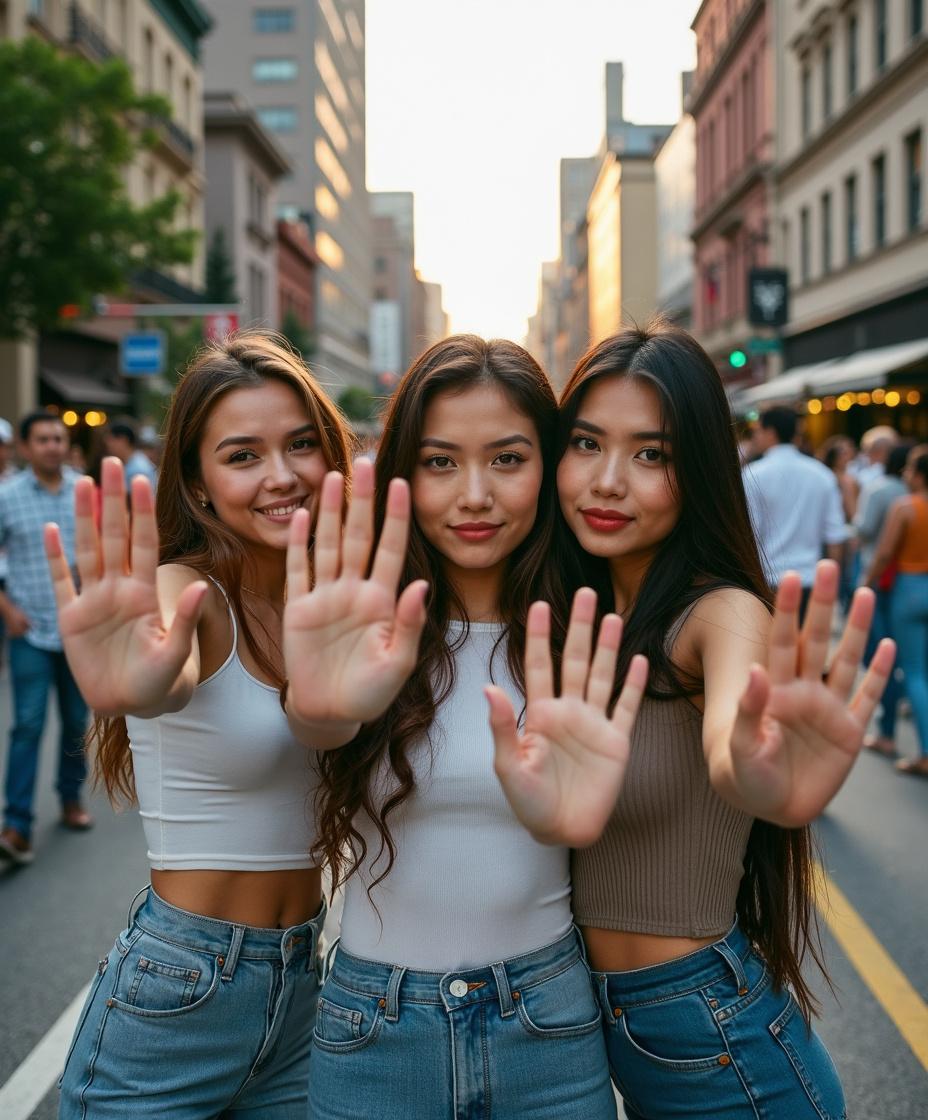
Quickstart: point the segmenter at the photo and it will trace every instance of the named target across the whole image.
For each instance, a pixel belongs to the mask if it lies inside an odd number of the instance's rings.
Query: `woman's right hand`
[[[102,533],[93,520],[94,482],[85,476],[75,486],[75,539],[80,591],[76,591],[57,525],[50,523],[45,527],[45,547],[53,581],[61,637],[70,669],[88,705],[100,715],[140,714],[163,704],[189,657],[208,584],[198,580],[181,591],[170,626],[165,626],[157,592],[158,542],[150,484],[139,476],[132,481],[132,522],[130,535],[122,463],[111,457],[102,463]]]
[[[311,591],[308,553],[309,513],[298,510],[292,521],[287,563],[287,601],[284,618],[284,656],[288,676],[287,713],[306,730],[300,736],[316,746],[335,745],[315,741],[310,729],[324,730],[327,725],[352,726],[351,734],[339,736],[342,742],[352,737],[357,725],[379,717],[393,702],[415,665],[425,617],[426,581],[415,581],[396,597],[405,561],[410,515],[409,484],[394,478],[388,491],[386,515],[372,564],[374,475],[371,463],[362,459],[355,464],[351,502],[343,522],[344,479],[337,471],[327,474],[321,490],[313,547],[314,582]]]

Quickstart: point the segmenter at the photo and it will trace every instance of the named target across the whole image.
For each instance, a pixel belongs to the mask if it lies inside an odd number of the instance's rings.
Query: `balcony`
[[[77,48],[90,60],[96,62],[104,62],[114,57],[117,53],[110,45],[103,31],[96,22],[83,11],[79,4],[72,3],[69,10],[68,43]]]
[[[185,172],[194,168],[197,149],[196,141],[183,127],[166,115],[158,114],[149,114],[146,119],[146,126],[153,130],[157,138],[160,150],[177,164],[180,170]]]

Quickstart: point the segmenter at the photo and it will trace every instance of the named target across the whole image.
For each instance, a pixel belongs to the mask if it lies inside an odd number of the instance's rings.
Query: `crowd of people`
[[[156,492],[116,433],[96,479],[67,471],[64,427],[48,412],[22,422],[26,469],[0,487],[0,539],[11,565],[0,610],[31,662],[12,674],[15,704],[41,678],[93,710],[93,766],[111,798],[139,804],[152,876],[94,977],[60,1081],[62,1119],[138,1116],[350,1119],[358,1116],[614,1118],[616,1085],[629,1118],[841,1117],[846,1109],[837,1072],[811,1024],[817,1005],[802,960],[822,962],[814,922],[815,879],[810,825],[844,783],[893,670],[894,642],[870,637],[879,595],[864,585],[848,597],[842,634],[832,641],[848,515],[834,474],[798,453],[785,414],[761,417],[763,457],[743,475],[726,396],[714,364],[689,334],[662,321],[603,340],[581,358],[558,401],[537,362],[517,344],[458,334],[433,345],[406,371],[388,405],[375,461],[355,456],[350,430],[300,358],[270,335],[250,331],[205,347],[182,378],[169,407]],[[908,475],[913,496],[891,503],[862,582],[876,584],[892,561],[910,619],[924,584],[926,460],[916,455]],[[28,861],[38,727],[23,733],[18,706],[7,772],[6,859]],[[344,898],[340,939],[324,965],[317,955],[326,910],[321,870]],[[81,752],[62,738],[59,789],[65,815],[83,776]],[[817,524],[793,516],[799,494]],[[790,509],[770,506],[787,486]]]

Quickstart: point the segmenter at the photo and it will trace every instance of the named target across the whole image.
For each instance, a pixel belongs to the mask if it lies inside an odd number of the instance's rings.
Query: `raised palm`
[[[550,647],[550,618],[547,603],[534,603],[528,615],[526,646],[526,715],[520,732],[512,705],[505,693],[494,685],[486,688],[495,743],[495,770],[516,816],[539,841],[580,847],[596,842],[612,813],[623,782],[630,751],[631,733],[646,682],[648,661],[642,656],[633,657],[620,695],[610,718],[607,710],[613,692],[622,621],[615,615],[606,615],[600,627],[595,653],[590,657],[597,596],[591,589],[582,589],[576,594],[564,649],[561,694],[555,695]]]
[[[170,691],[190,653],[206,585],[199,581],[184,590],[178,601],[171,626],[165,627],[157,593],[158,541],[150,486],[143,477],[133,480],[131,536],[129,527],[122,464],[116,459],[105,459],[102,466],[102,532],[97,529],[93,514],[94,484],[88,477],[78,481],[75,490],[75,533],[80,592],[76,591],[62,547],[58,525],[46,525],[45,545],[55,593],[61,637],[69,666],[88,705],[100,714],[123,714],[156,706]]]
[[[802,585],[795,572],[785,576],[780,585],[768,643],[768,668],[755,665],[741,700],[730,743],[732,772],[740,800],[757,815],[794,828],[806,824],[819,815],[843,783],[861,749],[866,728],[888,680],[895,656],[895,644],[886,638],[879,645],[859,686],[854,690],[874,609],[874,592],[861,588],[855,593],[846,625],[828,673],[824,673],[831,633],[831,623],[840,574],[834,561],[821,561],[818,568],[802,632],[797,624]]]
[[[288,711],[306,724],[366,722],[380,716],[394,699],[414,667],[425,616],[423,603],[427,584],[417,580],[396,597],[403,568],[410,517],[409,491],[406,482],[394,479],[389,488],[385,520],[372,565],[370,559],[373,546],[373,467],[365,459],[356,464],[351,503],[343,522],[344,480],[338,472],[330,473],[323,483],[314,540],[314,583],[310,590],[307,548],[309,516],[298,512],[293,518],[288,554],[288,594],[284,617],[284,654],[289,683],[287,698]]]

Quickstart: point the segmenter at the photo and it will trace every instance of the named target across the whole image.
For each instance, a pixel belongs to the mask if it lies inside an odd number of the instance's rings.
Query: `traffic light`
[[[740,369],[747,365],[748,359],[747,355],[743,349],[734,349],[728,356],[729,365],[734,369]]]

